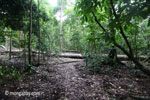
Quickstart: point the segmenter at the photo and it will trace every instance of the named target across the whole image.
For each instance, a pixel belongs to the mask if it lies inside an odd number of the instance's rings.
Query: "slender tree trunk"
[[[40,1],[38,0],[38,27],[39,31],[38,29],[39,36],[38,43],[39,41],[39,46],[38,59],[38,64],[40,64],[40,56],[41,47],[40,43],[41,45],[40,41],[41,43],[41,38],[40,25],[40,13],[39,9],[40,5]]]
[[[45,61],[45,52],[43,50],[43,61]]]
[[[23,28],[24,40],[24,52],[23,50],[24,56],[24,65],[26,65],[26,57],[27,59],[26,54],[26,37],[25,24]],[[25,12],[24,20],[26,21],[26,14]],[[24,8],[24,10],[25,10],[25,9]]]
[[[97,47],[96,44],[95,33],[93,33],[94,41],[95,39],[94,44],[94,54],[96,57],[97,59],[97,53],[96,55],[97,51]]]
[[[12,53],[11,55],[12,51],[12,30],[10,33],[10,47],[9,56],[9,60],[11,60],[11,57]]]
[[[135,31],[135,56],[136,54],[135,58],[137,58],[137,33]]]
[[[19,34],[19,56],[21,56],[21,51],[20,53],[21,49],[21,39],[22,31],[20,31]]]
[[[24,64],[26,64],[26,41],[25,30],[24,33]]]
[[[28,61],[31,66],[31,41],[32,27],[32,0],[30,0],[30,30],[28,36]]]
[[[49,45],[49,52],[51,48],[51,43],[49,34],[47,34],[48,41]]]
[[[21,35],[22,31],[20,31],[19,34],[19,52],[21,48]]]
[[[63,4],[62,0],[61,0],[61,4],[60,15],[60,51],[62,51],[63,42],[63,38],[62,25],[63,24],[62,19],[63,6]]]
[[[52,42],[49,38],[49,54],[51,54],[51,50]]]
[[[26,65],[26,35],[25,37],[26,32],[25,27],[25,22],[24,24],[23,30],[24,38],[24,51],[23,49],[24,57],[24,65]],[[24,21],[26,21],[26,10],[21,0],[21,4],[25,12],[24,19]]]

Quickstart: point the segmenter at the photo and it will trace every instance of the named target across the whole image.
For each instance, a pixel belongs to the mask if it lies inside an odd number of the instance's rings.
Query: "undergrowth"
[[[115,68],[117,68],[119,66],[117,62],[114,60],[107,57],[91,57],[87,56],[87,58],[86,56],[84,60],[85,62],[85,68],[89,70],[90,71],[98,73],[102,71],[108,72],[114,69]],[[104,70],[104,66],[105,67],[107,66],[105,65],[110,66]]]
[[[21,75],[20,71],[19,71],[16,69],[12,67],[14,66],[10,67],[6,66],[4,67],[0,66],[0,84],[4,84],[4,83],[8,81],[6,80],[9,80],[14,81],[18,79],[22,79],[22,75]]]
[[[36,71],[36,67],[34,66],[32,66],[28,64],[26,66],[30,67],[29,66],[32,68],[27,72],[23,73],[22,71],[18,69],[13,66],[9,67],[11,66],[0,66],[0,84],[4,84],[8,81],[13,81],[13,82],[17,80],[23,80],[23,78],[24,76],[29,74],[33,72],[35,69]]]

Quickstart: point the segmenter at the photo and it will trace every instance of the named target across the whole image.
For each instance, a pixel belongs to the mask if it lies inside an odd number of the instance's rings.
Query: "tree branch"
[[[117,17],[116,11],[114,7],[113,2],[114,1],[110,0],[111,8],[112,6],[113,13],[115,17],[118,22],[118,23],[120,26],[119,25],[120,32],[126,43],[129,49],[129,51],[132,57],[133,56],[134,57],[131,46],[129,43],[127,38],[124,32],[120,22],[118,18]]]
[[[131,57],[127,50],[126,50],[114,40],[113,41],[114,45],[120,49],[130,58]]]
[[[106,32],[106,29],[101,25],[96,16],[94,12],[92,10],[93,17],[94,15],[95,20],[100,27],[101,27],[104,32]]]

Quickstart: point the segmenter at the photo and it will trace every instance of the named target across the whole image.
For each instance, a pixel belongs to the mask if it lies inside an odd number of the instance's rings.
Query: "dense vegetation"
[[[115,0],[117,1],[110,0],[106,1],[102,0],[103,1],[95,0],[86,1],[84,0],[79,0],[76,5],[76,9],[79,15],[82,16],[83,21],[84,21],[88,22],[88,24],[94,27],[101,28],[98,32],[104,34],[106,41],[120,49],[121,51],[129,57],[129,59],[133,61],[138,68],[148,75],[150,74],[150,70],[145,67],[145,65],[144,65],[138,61],[137,57],[136,57],[138,54],[137,50],[140,44],[136,44],[138,43],[138,39],[137,36],[141,34],[141,32],[137,30],[142,26],[138,25],[143,21],[148,20],[148,27],[150,23],[149,14],[149,4],[150,2],[148,0],[142,1],[141,2],[138,0],[130,1],[132,0],[121,1]],[[119,44],[121,43],[124,43],[124,45]],[[132,42],[134,43],[132,47]],[[92,40],[96,40],[95,38]],[[139,34],[136,33],[140,32],[139,33]],[[133,36],[134,38],[134,39],[132,38]]]
[[[53,56],[57,57],[63,52],[70,51],[74,51],[82,54],[83,59],[84,57],[85,67],[90,71],[99,73],[99,72],[103,71],[104,66],[107,65],[113,70],[114,66],[123,66],[130,61],[132,64],[132,68],[139,71],[141,75],[150,76],[150,21],[150,0],[76,0],[73,4],[67,0],[57,0],[57,6],[55,7],[49,5],[48,0],[0,0],[0,66],[0,84],[6,84],[6,79],[15,81],[17,79],[23,79],[22,74],[27,74],[31,73],[37,69],[39,65],[45,64],[48,59]],[[15,57],[18,58],[17,64],[11,62]]]

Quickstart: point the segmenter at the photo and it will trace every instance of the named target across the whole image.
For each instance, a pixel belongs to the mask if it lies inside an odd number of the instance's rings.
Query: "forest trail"
[[[110,71],[109,73],[103,71],[100,73],[94,74],[93,72],[89,71],[84,67],[84,63],[83,59],[62,58],[50,57],[45,63],[45,64],[39,66],[33,73],[26,76],[25,75],[23,80],[17,81],[12,82],[12,81],[7,82],[5,86],[1,87],[0,88],[0,98],[5,98],[2,100],[27,100],[25,99],[32,100],[111,100],[115,99],[120,100],[136,100],[134,99],[129,97],[130,92],[131,93],[140,94],[138,93],[147,95],[150,91],[149,86],[149,78],[145,77],[138,77],[132,72],[124,66],[121,66],[118,70],[118,68],[113,69],[113,72]],[[31,92],[39,92],[42,94],[35,96],[20,96],[14,95],[16,96],[8,95],[9,96],[4,95],[6,90],[9,91],[15,91],[20,92],[24,91]],[[105,70],[110,67],[104,66]],[[131,85],[135,87],[127,87]]]
[[[61,63],[55,66],[55,72],[56,70],[55,77],[55,78],[60,87],[57,91],[59,94],[59,98],[56,99],[59,100],[110,100],[114,99],[123,100],[136,100],[130,97],[130,93],[132,91],[133,94],[133,90],[135,94],[138,93],[141,88],[143,88],[148,87],[149,85],[150,84],[143,82],[141,85],[140,82],[142,81],[136,81],[144,78],[139,79],[137,77],[134,81],[133,75],[135,77],[129,70],[122,66],[124,68],[117,70],[119,69],[114,70],[114,73],[109,74],[111,75],[105,73],[97,74],[89,71],[84,68],[84,63],[82,59],[61,58],[59,58],[59,60]],[[132,90],[130,91],[127,88],[127,84],[134,84],[135,88]],[[142,90],[141,93],[145,91],[149,91],[149,88]],[[62,89],[60,93],[59,89]],[[146,95],[149,92],[145,92]],[[143,87],[143,84],[146,85]],[[122,78],[119,76],[123,76]]]
[[[64,96],[61,97],[60,100],[107,100],[108,97],[103,95],[102,97],[101,95],[101,90],[100,86],[102,86],[102,82],[101,85],[97,82],[96,84],[96,80],[98,80],[94,75],[92,76],[87,77],[86,75],[82,73],[82,74],[80,73],[76,67],[80,65],[80,66],[83,65],[83,61],[81,60],[75,59],[65,58],[61,60],[63,61],[61,62],[64,62],[69,61],[67,62],[74,61],[78,61],[78,62],[58,65],[55,66],[57,66],[56,69],[56,78],[60,83],[63,86],[64,90]],[[95,85],[97,88],[97,90],[95,90]]]
[[[92,74],[88,74],[88,72],[84,71],[83,63],[83,59],[60,58],[51,58],[46,62],[48,63],[40,66],[39,66],[35,73],[25,77],[23,81],[15,82],[15,85],[11,83],[7,83],[2,89],[2,91],[8,90],[9,91],[17,91],[22,92],[20,91],[37,92],[41,92],[42,94],[37,96],[31,97],[33,96],[9,96],[5,98],[5,96],[1,96],[8,100],[11,98],[11,100],[16,100],[20,99],[24,100],[26,99],[31,100],[35,99],[42,100],[109,100],[108,94],[106,93],[102,90],[103,84],[102,76]]]

